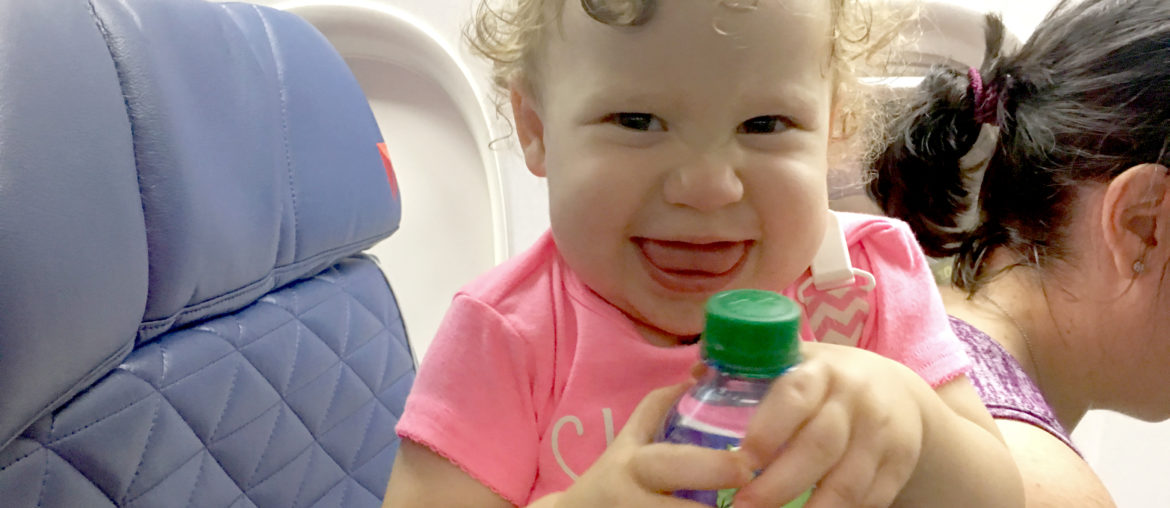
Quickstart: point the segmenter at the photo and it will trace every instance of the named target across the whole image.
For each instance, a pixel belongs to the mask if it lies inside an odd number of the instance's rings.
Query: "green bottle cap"
[[[800,307],[792,300],[775,292],[749,289],[719,292],[706,302],[706,323],[702,335],[704,359],[714,367],[728,373],[745,377],[766,378],[777,376],[800,361],[799,347]]]

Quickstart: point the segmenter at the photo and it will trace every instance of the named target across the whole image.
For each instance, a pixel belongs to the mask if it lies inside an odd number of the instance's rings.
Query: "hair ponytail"
[[[888,134],[888,144],[874,161],[874,176],[866,189],[886,214],[906,220],[914,231],[925,252],[931,256],[942,257],[954,254],[965,238],[958,219],[971,205],[970,193],[966,187],[966,179],[959,160],[972,149],[982,128],[975,118],[975,103],[966,73],[943,67],[934,67],[925,77],[908,109],[895,119]]]
[[[987,79],[981,77],[978,70],[935,66],[924,78],[915,96],[890,125],[886,148],[874,159],[874,178],[869,182],[868,191],[886,214],[903,219],[911,226],[924,250],[929,256],[944,257],[959,253],[968,242],[969,232],[960,220],[973,206],[973,192],[969,189],[968,168],[963,167],[962,160],[974,147],[985,123],[994,123],[1005,116],[999,90],[994,81],[1005,36],[1005,28],[999,16],[987,15],[986,20],[986,48],[984,58]]]

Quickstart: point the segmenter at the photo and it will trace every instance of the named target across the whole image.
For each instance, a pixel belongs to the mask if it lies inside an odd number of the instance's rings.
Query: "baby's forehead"
[[[639,26],[611,26],[598,21],[580,6],[566,5],[557,34],[550,37],[530,85],[570,103],[610,103],[612,98],[626,98],[625,103],[664,105],[722,103],[740,98],[747,105],[767,110],[774,103],[820,104],[830,80],[831,39],[827,36],[828,13],[818,16],[801,11],[823,0],[779,0],[763,3],[755,10],[732,10],[712,0],[673,0],[659,4],[650,20]],[[780,3],[791,2],[793,9]]]
[[[663,2],[652,0],[551,0],[560,7],[546,14],[553,17],[553,22],[545,24],[545,44],[558,40],[570,42],[588,38],[617,41],[636,39],[638,35],[670,32],[689,37],[700,37],[710,43],[729,41],[742,46],[748,46],[762,34],[774,34],[799,28],[811,38],[828,41],[832,34],[832,15],[828,0],[674,0]]]

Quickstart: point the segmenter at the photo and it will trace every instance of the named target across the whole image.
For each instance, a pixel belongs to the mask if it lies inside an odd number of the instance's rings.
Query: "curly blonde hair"
[[[859,80],[861,76],[884,75],[888,60],[902,40],[902,28],[918,15],[913,0],[845,0],[824,0],[830,3],[832,30],[831,67],[836,86],[834,140],[850,144],[848,159],[869,158],[881,142],[879,138],[885,124],[881,99],[871,94]],[[500,6],[500,0],[482,0],[475,16],[463,33],[474,52],[492,63],[492,81],[500,95],[498,104],[501,110],[506,106],[506,96],[510,86],[532,87],[540,48],[548,31],[559,19],[567,0],[511,0]],[[618,26],[638,25],[651,20],[659,0],[579,0],[585,12],[601,23]],[[750,7],[760,0],[712,0],[736,8]]]

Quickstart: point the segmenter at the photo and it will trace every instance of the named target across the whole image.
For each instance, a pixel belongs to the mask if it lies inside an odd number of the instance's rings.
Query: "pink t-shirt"
[[[423,444],[446,458],[513,504],[524,506],[549,493],[564,490],[593,463],[625,423],[637,403],[652,389],[685,381],[698,358],[698,346],[659,347],[646,343],[627,316],[586,287],[560,257],[550,234],[545,234],[534,246],[466,286],[456,296],[424,360],[396,430],[401,437]],[[893,219],[838,213],[855,266],[872,272],[877,281],[859,346],[908,365],[934,387],[965,373],[971,364],[950,328],[930,271],[907,225]],[[784,292],[792,297],[795,287]]]

